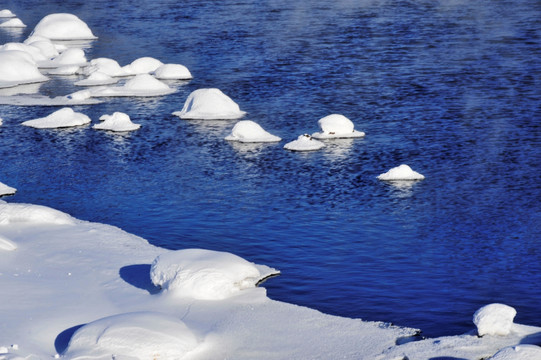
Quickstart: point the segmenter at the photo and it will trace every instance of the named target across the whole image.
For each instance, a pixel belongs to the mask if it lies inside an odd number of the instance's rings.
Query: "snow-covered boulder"
[[[31,55],[22,51],[11,50],[7,51],[0,51],[0,88],[25,84],[35,83],[47,81],[49,79],[41,73]]]
[[[342,115],[338,114],[332,114],[322,118],[318,122],[319,127],[320,125],[321,132],[317,132],[311,135],[317,139],[347,138],[354,138],[361,137],[365,136],[366,133],[355,130],[353,122],[346,117]]]
[[[60,54],[57,48],[51,41],[47,39],[42,39],[44,40],[37,40],[29,42],[25,42],[25,44],[37,48],[40,52],[45,58],[44,60],[51,59],[56,57]]]
[[[16,16],[11,10],[7,9],[2,9],[4,10],[0,10],[0,18],[11,18]]]
[[[198,344],[198,340],[191,330],[180,320],[173,316],[155,312],[136,312],[134,313],[126,313],[103,318],[87,324],[78,329],[71,338],[63,357],[69,359],[89,358],[98,359],[125,359],[158,360],[181,359],[190,351],[196,348]]]
[[[35,27],[31,35],[41,36],[53,40],[91,40],[96,38],[86,23],[80,19],[76,15],[65,13],[57,13],[45,16]]]
[[[181,111],[172,112],[173,114],[183,119],[201,119],[214,120],[237,119],[245,115],[247,113],[240,110],[239,106],[229,97],[220,90],[216,88],[206,88],[193,91],[187,98]]]
[[[94,129],[105,130],[120,132],[133,131],[139,129],[141,125],[133,123],[128,115],[124,113],[120,112],[116,112],[111,115],[103,115],[99,118],[102,122],[93,126]]]
[[[96,86],[111,85],[116,83],[119,81],[118,78],[114,78],[105,73],[97,71],[92,73],[85,79],[74,82],[74,85],[79,86]]]
[[[99,97],[114,97],[137,96],[141,97],[152,96],[160,96],[170,94],[176,91],[175,89],[171,88],[166,84],[148,74],[140,74],[131,79],[121,86],[111,87],[102,87],[92,90],[92,96]]]
[[[188,80],[193,78],[188,68],[183,65],[179,64],[163,64],[157,68],[154,72],[155,78],[162,80]]]
[[[24,28],[27,26],[18,18],[13,18],[11,19],[6,21],[0,24],[0,27],[3,28]]]
[[[421,180],[425,179],[424,175],[421,174],[412,170],[408,165],[403,164],[399,166],[391,169],[385,173],[380,174],[377,178],[380,180],[387,181]]]
[[[143,57],[135,60],[130,64],[126,65],[122,68],[126,73],[131,75],[144,74],[148,74],[158,69],[163,63],[155,58],[149,57]]]
[[[87,65],[87,60],[85,54],[83,50],[79,48],[69,48],[61,53],[56,57],[50,60],[37,62],[40,68],[55,68],[63,66],[72,66],[74,65],[79,66],[83,66]]]
[[[267,266],[254,264],[234,254],[201,249],[187,249],[164,253],[156,258],[151,265],[151,279],[154,285],[161,287],[164,291],[176,297],[185,297],[206,300],[218,300],[227,298],[236,294],[241,290],[254,287],[265,278],[280,272]]]
[[[290,142],[284,145],[284,149],[295,151],[311,151],[318,150],[326,146],[324,143],[313,138],[308,134],[304,134],[299,136],[296,140]]]
[[[66,107],[56,111],[45,117],[26,121],[22,123],[22,125],[41,129],[46,128],[61,128],[68,127],[79,126],[87,124],[91,122],[90,118],[84,114],[75,112],[70,108]]]
[[[21,51],[26,53],[30,55],[33,61],[34,62],[43,61],[47,60],[46,56],[43,54],[39,48],[27,44],[15,42],[10,42],[0,46],[0,51]]]
[[[132,75],[122,68],[116,60],[108,58],[101,57],[101,58],[92,59],[89,65],[86,70],[85,74],[90,75],[95,72],[100,72],[108,75],[111,77],[122,77]]]
[[[17,249],[17,244],[12,241],[9,239],[1,235],[0,236],[0,251],[13,251]]]
[[[27,204],[11,204],[0,201],[0,225],[6,225],[16,223],[52,224],[61,225],[74,225],[76,220],[69,215],[60,211],[49,208],[44,206]]]
[[[237,141],[245,143],[268,142],[277,142],[281,140],[281,138],[277,136],[271,134],[264,130],[260,125],[253,121],[249,120],[242,120],[235,124],[232,130],[231,134],[226,137],[225,136],[225,140],[232,141]]]
[[[476,311],[473,316],[473,321],[477,328],[478,336],[493,335],[505,336],[509,334],[513,325],[513,320],[516,315],[516,311],[514,308],[504,304],[495,303],[484,306]]]
[[[0,196],[11,195],[15,194],[16,190],[15,188],[8,186],[0,182]],[[2,120],[0,118],[0,125],[2,124]]]
[[[525,344],[521,345],[512,346],[504,348],[499,351],[493,356],[487,360],[541,360],[541,347],[534,345]]]

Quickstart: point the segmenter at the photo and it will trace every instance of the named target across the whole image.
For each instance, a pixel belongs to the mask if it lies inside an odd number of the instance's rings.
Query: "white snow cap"
[[[4,10],[0,10],[0,18],[9,18],[17,16],[10,10],[8,9],[2,9]]]
[[[237,141],[245,143],[268,142],[276,142],[281,140],[281,138],[277,136],[271,134],[264,130],[260,125],[253,121],[249,120],[243,120],[236,123],[232,130],[231,134],[226,137],[225,136],[225,140],[232,141]]]
[[[0,51],[0,88],[25,84],[47,81],[49,79],[39,71],[31,55],[22,51],[10,50],[8,51]]]
[[[105,73],[100,71],[96,71],[92,73],[87,77],[88,78],[75,82],[74,81],[74,85],[79,86],[98,86],[109,85],[114,84],[118,82],[118,78],[114,78]]]
[[[26,53],[31,56],[33,62],[42,61],[47,60],[47,57],[43,54],[39,48],[26,44],[22,43],[10,42],[0,46],[0,51],[21,51]]]
[[[194,91],[190,94],[185,102],[182,110],[180,111],[173,112],[173,114],[183,119],[206,119],[210,120],[231,119],[237,119],[245,115],[247,113],[240,110],[239,106],[229,97],[220,90],[216,88],[202,88]]]
[[[179,64],[163,64],[157,68],[154,72],[155,78],[162,80],[187,80],[192,79],[192,75],[188,69],[188,68],[183,65]]]
[[[91,92],[94,97],[112,97],[135,96],[145,97],[148,96],[160,96],[170,94],[176,91],[175,89],[171,88],[166,84],[148,74],[140,74],[131,79],[121,86],[113,87],[106,87],[93,89]]]
[[[541,347],[534,345],[518,345],[504,348],[499,351],[493,356],[487,360],[537,360],[541,359]]]
[[[326,146],[323,142],[322,142],[312,138],[308,133],[301,135],[295,140],[284,145],[284,149],[295,151],[311,151],[318,150]]]
[[[346,138],[353,138],[366,136],[364,132],[354,130],[354,126],[353,122],[346,117],[342,115],[338,114],[332,114],[318,120],[318,124],[323,132],[312,133],[312,137],[319,139]]]
[[[505,336],[509,334],[513,324],[513,320],[516,314],[516,310],[514,308],[504,304],[494,303],[484,306],[476,311],[473,316],[473,321],[477,328],[478,334],[479,336],[490,335],[496,335]]]
[[[127,65],[121,68],[127,73],[131,75],[142,74],[147,74],[153,72],[164,64],[160,61],[151,57],[143,57],[135,60],[130,64]]]
[[[13,18],[0,24],[0,27],[5,28],[25,28],[26,26],[21,20],[17,18]]]
[[[58,50],[56,47],[50,40],[43,38],[43,40],[40,40],[36,39],[32,41],[26,42],[24,43],[26,44],[36,48],[40,50],[40,53],[46,58],[42,60],[45,60],[57,57],[59,54]]]
[[[4,202],[0,202],[0,225],[6,225],[14,223],[27,223],[46,224],[71,225],[75,223],[75,219],[64,213],[44,206],[27,204],[11,204]]]
[[[31,36],[35,35],[44,37],[53,40],[87,40],[98,39],[93,34],[87,24],[76,16],[76,15],[64,13],[58,13],[45,16],[36,26],[32,32]]]
[[[69,48],[51,60],[37,62],[40,68],[54,68],[62,66],[72,65],[83,66],[87,64],[87,60],[85,54],[83,50],[79,48]]]
[[[120,112],[116,112],[111,115],[103,115],[99,118],[102,122],[93,126],[94,129],[107,130],[119,132],[133,131],[139,129],[141,125],[133,123],[128,115],[124,113]]]
[[[237,293],[241,290],[254,287],[262,280],[271,275],[280,273],[278,271],[263,265],[256,265],[234,254],[201,249],[184,249],[186,250],[173,251],[160,255],[152,262],[150,275],[153,284],[160,287],[165,291],[174,296],[206,300],[218,300],[227,298]]]
[[[15,194],[16,190],[15,188],[8,186],[0,182],[0,196],[9,195]],[[0,118],[0,125],[2,124],[2,120]]]
[[[408,165],[403,164],[399,166],[391,169],[385,173],[381,174],[377,177],[379,180],[390,181],[417,180],[422,180],[426,178],[421,174],[412,170]]]
[[[187,326],[180,320],[171,315],[167,315],[156,312],[136,312],[134,313],[126,313],[103,318],[87,324],[77,330],[73,335],[64,354],[65,358],[73,359],[82,357],[88,358],[157,359],[182,359],[186,353],[197,347],[198,343],[197,338]]]
[[[103,58],[98,58],[90,60],[90,66],[86,70],[86,75],[89,75],[93,73],[98,71],[102,73],[106,74],[112,77],[119,77],[131,75],[127,71],[122,68],[116,60],[102,57]]]
[[[22,123],[22,125],[37,128],[59,128],[68,127],[79,126],[87,124],[91,122],[90,118],[84,114],[75,112],[70,108],[62,108],[45,117],[26,121]]]

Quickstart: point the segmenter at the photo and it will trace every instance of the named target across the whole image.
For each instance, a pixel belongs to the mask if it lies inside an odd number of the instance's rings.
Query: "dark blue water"
[[[186,65],[195,77],[188,83],[173,83],[180,91],[167,97],[114,99],[99,105],[74,107],[96,121],[100,115],[122,110],[143,127],[136,132],[119,136],[85,127],[69,130],[36,130],[18,125],[23,121],[47,115],[53,108],[0,106],[0,181],[19,190],[9,201],[48,205],[83,219],[116,225],[157,245],[173,249],[196,247],[226,251],[281,269],[283,275],[264,284],[271,298],[316,308],[327,313],[420,328],[427,337],[469,332],[473,311],[490,302],[503,302],[518,309],[517,322],[541,326],[541,271],[541,180],[541,2],[534,0],[508,1],[257,1],[42,1],[19,0],[3,2],[29,26],[20,36],[0,31],[0,42],[22,41],[45,14],[70,11],[85,20],[99,39],[87,50],[87,58],[110,57],[124,65],[143,55]],[[223,140],[236,121],[183,121],[169,114],[180,109],[189,93],[201,87],[218,87],[235,100],[251,119],[285,140],[278,144],[256,145],[231,144]],[[321,152],[291,153],[281,147],[303,133],[317,131],[317,119],[332,113],[340,113],[354,121],[356,129],[368,133],[364,139],[332,141]],[[376,176],[404,162],[427,177],[409,187],[398,187],[377,181]],[[64,95],[77,89],[71,83],[79,77],[58,77],[40,86],[41,94]]]

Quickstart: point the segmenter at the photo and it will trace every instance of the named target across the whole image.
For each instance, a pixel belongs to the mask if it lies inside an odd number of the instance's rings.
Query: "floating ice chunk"
[[[148,96],[158,96],[170,94],[176,91],[175,89],[171,88],[166,84],[156,79],[152,76],[148,74],[140,74],[126,82],[123,86],[111,87],[102,87],[92,90],[92,96],[99,97],[112,97],[135,96],[139,96],[143,97]]]
[[[94,129],[107,130],[120,132],[133,131],[139,129],[141,125],[133,123],[128,115],[124,113],[120,112],[116,112],[111,115],[103,115],[99,118],[104,122],[102,122],[93,126]]]
[[[56,111],[46,117],[26,121],[22,123],[22,125],[37,128],[61,128],[68,127],[79,126],[87,124],[91,122],[90,118],[84,114],[75,112],[70,108],[66,107]]]
[[[318,140],[314,139],[308,134],[301,135],[295,140],[284,145],[284,149],[295,151],[311,151],[318,150],[326,146],[325,144]]]
[[[77,330],[73,335],[64,354],[65,358],[73,359],[78,358],[93,358],[152,359],[181,359],[190,351],[196,348],[198,344],[197,338],[189,328],[180,320],[171,315],[167,315],[156,312],[134,312],[106,317],[87,324]]]
[[[271,134],[264,130],[260,125],[253,121],[249,120],[242,120],[235,124],[232,130],[231,134],[226,137],[225,140],[232,141],[237,141],[246,143],[267,142],[276,142],[281,140],[281,138],[277,136]]]
[[[366,136],[364,132],[354,130],[354,126],[353,122],[346,117],[342,115],[338,114],[332,114],[318,120],[318,124],[323,132],[312,133],[312,137],[319,139],[346,138],[354,138]]]
[[[263,265],[256,265],[242,258],[230,253],[199,249],[185,249],[187,250],[172,251],[158,256],[151,265],[151,279],[153,283],[174,296],[208,300],[218,300],[227,298],[237,293],[241,290],[254,287],[265,278],[279,273],[278,271]]]
[[[49,79],[39,71],[32,57],[27,53],[15,50],[10,50],[8,51],[0,51],[0,88],[25,84],[41,82],[47,81]]]
[[[75,224],[75,219],[65,213],[44,206],[27,204],[11,204],[4,202],[0,202],[0,225],[6,225],[16,223],[30,223],[66,225],[70,225]]]
[[[92,73],[85,79],[75,82],[74,85],[79,86],[98,86],[109,85],[114,84],[118,82],[118,78],[114,78],[100,71],[97,71]]]
[[[10,10],[8,9],[2,9],[4,10],[0,10],[0,18],[9,18],[17,16]]]
[[[541,347],[534,345],[524,344],[526,345],[520,345],[512,346],[504,348],[499,351],[493,356],[487,360],[537,360],[541,359]]]
[[[163,64],[157,68],[154,72],[155,78],[162,80],[188,80],[193,78],[188,68],[180,64]]]
[[[8,186],[0,182],[0,196],[8,195],[12,195],[15,194],[16,190],[15,188]],[[0,119],[0,125],[2,125],[2,119]]]
[[[125,72],[132,75],[143,74],[147,74],[153,72],[164,64],[160,61],[151,57],[143,57],[135,60],[130,64],[127,65],[122,68]]]
[[[25,28],[26,26],[21,20],[17,18],[13,18],[0,24],[0,27],[3,28]]]
[[[87,65],[87,60],[85,54],[83,50],[79,48],[69,48],[51,60],[37,62],[40,68],[54,68],[62,66],[74,65],[79,66],[83,66]]]
[[[237,119],[245,115],[247,113],[240,110],[239,106],[229,97],[220,90],[216,88],[197,89],[190,94],[185,102],[182,110],[180,111],[173,112],[173,114],[183,119],[205,119],[209,120],[230,119]]]
[[[0,236],[0,251],[13,251],[17,249],[17,244],[12,241],[1,235]],[[1,354],[1,350],[0,352]]]
[[[391,169],[385,173],[381,174],[377,177],[379,180],[390,181],[417,180],[422,180],[426,178],[421,174],[412,170],[408,165],[403,164],[399,166]]]
[[[90,60],[90,65],[87,69],[86,75],[90,75],[95,72],[100,72],[108,75],[112,77],[121,77],[131,75],[127,71],[122,68],[116,60],[108,58],[102,58],[98,58]]]
[[[473,316],[473,321],[477,328],[478,334],[479,336],[490,335],[496,335],[505,336],[509,334],[513,324],[513,320],[516,314],[516,309],[504,304],[493,303],[485,306],[476,311]]]
[[[35,27],[31,35],[41,36],[53,40],[87,40],[98,39],[93,34],[87,24],[76,16],[76,15],[64,13],[58,13],[45,16]]]

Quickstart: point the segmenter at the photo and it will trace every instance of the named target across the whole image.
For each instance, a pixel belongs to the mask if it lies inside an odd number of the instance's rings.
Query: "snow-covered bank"
[[[314,310],[269,299],[263,287],[243,286],[222,299],[203,300],[193,296],[172,296],[154,285],[151,279],[151,265],[160,257],[167,260],[167,274],[175,276],[175,287],[182,281],[183,269],[196,268],[207,277],[210,263],[201,263],[197,258],[218,259],[217,266],[231,273],[246,275],[255,279],[263,274],[251,268],[250,262],[226,253],[222,255],[202,251],[184,252],[179,257],[175,252],[153,246],[143,239],[112,226],[78,220],[66,214],[43,206],[0,202],[0,236],[12,251],[0,251],[0,287],[2,291],[0,333],[0,359],[22,358],[49,359],[57,354],[66,359],[84,358],[88,356],[104,359],[126,356],[142,359],[210,359],[223,358],[246,359],[405,359],[429,359],[437,356],[476,359],[487,358],[506,346],[541,342],[541,327],[511,324],[509,335],[488,335],[479,338],[472,322],[472,334],[404,343],[404,339],[414,336],[418,330],[392,326],[388,324],[326,315]],[[483,318],[488,319],[496,313],[490,309],[483,312]],[[179,263],[176,272],[169,271],[173,263]],[[190,282],[199,275],[192,272]],[[144,350],[139,350],[144,339]]]

